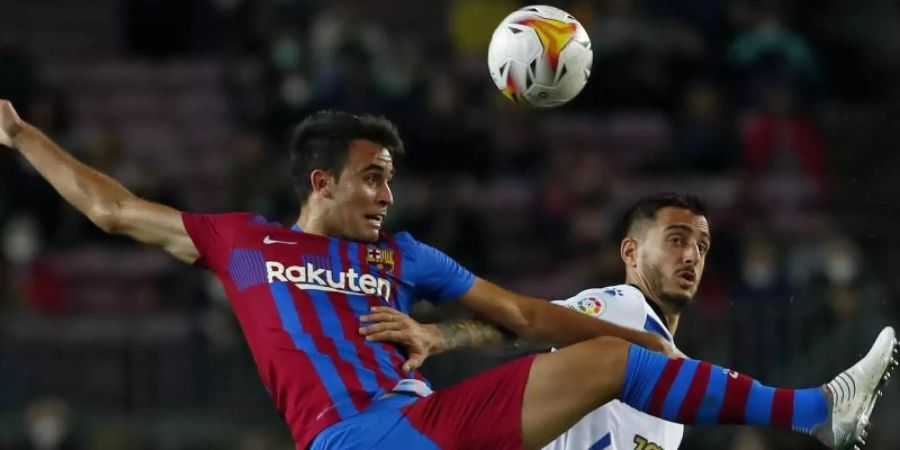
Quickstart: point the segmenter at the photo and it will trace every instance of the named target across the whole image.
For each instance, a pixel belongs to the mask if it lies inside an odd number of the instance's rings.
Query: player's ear
[[[637,263],[636,261],[637,251],[637,241],[630,236],[626,236],[622,241],[620,245],[620,255],[626,267],[636,267]]]
[[[310,174],[310,181],[313,193],[317,193],[327,198],[330,198],[332,194],[333,184],[333,178],[329,172],[321,169],[315,169]]]

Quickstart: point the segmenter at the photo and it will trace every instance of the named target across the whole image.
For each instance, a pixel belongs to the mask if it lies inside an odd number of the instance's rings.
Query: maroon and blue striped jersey
[[[195,264],[213,271],[222,283],[250,348],[260,376],[277,409],[289,426],[298,448],[305,448],[318,432],[331,424],[358,413],[374,399],[391,390],[427,391],[427,383],[418,372],[405,373],[401,368],[406,356],[401,347],[390,344],[368,342],[358,334],[359,318],[375,305],[386,305],[408,313],[412,303],[421,300],[441,302],[458,298],[471,288],[475,276],[442,252],[417,241],[409,233],[382,234],[376,243],[364,243],[305,233],[297,228],[287,228],[250,213],[232,213],[208,215],[183,213],[183,222],[200,255]]]

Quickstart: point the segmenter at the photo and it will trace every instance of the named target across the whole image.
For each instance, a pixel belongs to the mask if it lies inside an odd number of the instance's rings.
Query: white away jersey
[[[547,446],[544,450],[676,450],[680,444],[683,434],[683,425],[668,422],[636,410],[616,399],[586,415],[572,428]],[[600,289],[588,289],[568,299],[553,302],[604,320],[629,328],[657,333],[672,341],[672,337],[656,313],[648,304],[640,290],[630,285],[619,285]]]

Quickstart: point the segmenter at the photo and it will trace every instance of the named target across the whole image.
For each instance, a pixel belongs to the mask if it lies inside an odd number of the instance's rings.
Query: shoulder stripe
[[[611,444],[611,433],[607,433],[591,446],[588,450],[603,450],[608,448]]]
[[[253,214],[249,219],[248,223],[255,225],[267,225],[271,226],[284,227],[278,222],[270,221],[263,216],[258,214]]]
[[[232,250],[227,263],[227,272],[234,282],[238,290],[242,291],[252,286],[258,285],[266,283],[265,260],[261,251],[257,249],[250,249],[236,248]]]
[[[649,315],[647,315],[646,320],[644,326],[645,331],[657,334],[661,336],[667,340],[671,342],[671,339],[663,326],[653,318]]]

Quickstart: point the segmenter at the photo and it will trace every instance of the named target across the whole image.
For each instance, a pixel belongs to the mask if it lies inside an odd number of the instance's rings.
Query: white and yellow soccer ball
[[[488,51],[488,65],[492,79],[504,95],[516,102],[523,102],[536,107],[547,108],[561,105],[571,100],[579,94],[589,78],[593,57],[590,39],[584,28],[573,16],[558,8],[542,5],[535,5],[522,8],[508,15],[494,31]]]

